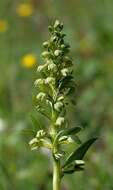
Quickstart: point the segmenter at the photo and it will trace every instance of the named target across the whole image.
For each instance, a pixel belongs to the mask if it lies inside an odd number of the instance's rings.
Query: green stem
[[[55,159],[54,157],[53,162],[53,190],[58,190],[62,189],[60,188],[61,180],[60,167],[60,161]]]

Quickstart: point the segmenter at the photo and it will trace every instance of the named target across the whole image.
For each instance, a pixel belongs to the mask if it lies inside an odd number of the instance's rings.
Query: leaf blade
[[[65,164],[62,166],[64,167],[70,164],[71,163],[75,160],[82,160],[85,154],[89,148],[97,139],[98,138],[94,138],[90,139],[84,143],[77,149],[69,155],[69,156],[66,160]]]
[[[41,131],[42,127],[40,123],[36,118],[35,116],[31,114],[30,116],[34,127],[36,128],[34,129],[40,129]]]
[[[80,127],[75,127],[68,129],[64,131],[64,135],[73,135],[81,131],[82,128]]]

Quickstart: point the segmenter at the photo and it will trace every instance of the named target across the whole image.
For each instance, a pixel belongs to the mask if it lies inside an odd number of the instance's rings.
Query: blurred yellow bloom
[[[8,24],[7,21],[0,19],[0,32],[6,32],[8,28]]]
[[[30,3],[22,3],[18,5],[17,8],[17,14],[21,17],[28,17],[32,15],[34,10],[32,4]]]
[[[36,64],[37,60],[35,55],[33,54],[27,54],[23,56],[22,59],[22,65],[27,68],[31,68]]]

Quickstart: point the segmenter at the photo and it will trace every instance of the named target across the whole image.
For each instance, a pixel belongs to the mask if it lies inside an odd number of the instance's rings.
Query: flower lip
[[[45,84],[54,84],[55,82],[55,78],[51,77],[47,77],[45,80]]]
[[[46,94],[42,92],[41,92],[36,96],[37,100],[43,101],[46,97]]]
[[[35,87],[36,86],[44,84],[44,79],[39,78],[41,79],[36,79],[36,81],[34,83]]]
[[[30,146],[31,144],[31,146],[37,143],[38,142],[37,138],[33,138],[29,143]]]

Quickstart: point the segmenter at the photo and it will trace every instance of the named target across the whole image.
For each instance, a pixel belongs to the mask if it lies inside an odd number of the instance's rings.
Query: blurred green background
[[[40,55],[42,48],[42,42],[48,38],[48,31],[47,26],[56,19],[63,21],[65,27],[64,30],[67,35],[66,39],[71,45],[71,54],[73,58],[74,68],[74,74],[77,85],[77,90],[75,95],[76,105],[69,108],[70,121],[74,124],[83,126],[85,129],[82,135],[82,140],[93,135],[99,135],[99,140],[88,153],[86,157],[86,167],[85,171],[64,178],[62,190],[113,190],[113,1],[111,0],[55,0],[0,0],[0,190],[48,190],[52,189],[51,184],[51,162],[49,158],[48,152],[43,151],[37,152],[31,152],[28,143],[32,135],[29,130],[32,129],[32,124],[30,119],[30,115],[33,111],[32,101],[33,87],[34,80],[37,76],[36,71],[36,65],[42,62]]]

